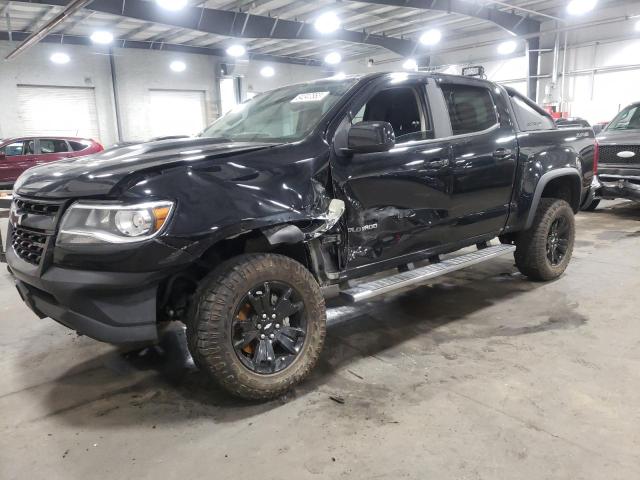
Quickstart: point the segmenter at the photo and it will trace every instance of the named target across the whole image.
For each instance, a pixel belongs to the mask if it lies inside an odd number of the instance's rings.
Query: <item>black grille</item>
[[[33,214],[51,216],[55,216],[59,210],[60,205],[54,204],[50,204],[34,202],[22,199],[16,199],[15,202],[18,211],[21,213]]]
[[[13,249],[20,258],[34,265],[39,265],[41,261],[47,239],[47,235],[43,232],[39,232],[15,226],[12,232],[11,243]]]
[[[40,265],[45,252],[48,238],[54,234],[56,222],[61,211],[62,203],[52,203],[15,197],[10,219],[11,227],[11,235],[9,242],[16,254],[22,259],[34,265]]]
[[[611,145],[599,145],[599,162],[603,164],[640,164],[640,145],[627,146]],[[623,158],[616,155],[621,152],[633,152],[635,155],[629,158]]]

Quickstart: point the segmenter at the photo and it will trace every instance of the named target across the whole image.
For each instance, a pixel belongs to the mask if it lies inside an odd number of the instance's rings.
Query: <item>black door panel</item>
[[[485,87],[475,90],[462,86],[458,97],[445,100],[446,90],[429,85],[428,91],[434,102],[427,102],[424,85],[406,84],[396,88],[405,92],[379,94],[390,86],[381,86],[358,105],[353,106],[355,120],[384,121],[391,123],[396,134],[404,134],[389,152],[337,154],[332,161],[332,173],[337,192],[345,199],[348,236],[346,248],[347,269],[352,270],[429,250],[446,250],[447,246],[499,231],[503,228],[508,216],[517,156],[516,138],[505,106],[494,102],[492,95]],[[421,130],[415,132],[416,110],[408,107],[406,91],[412,89],[420,94],[424,112],[420,112]],[[424,119],[431,118],[426,105],[433,105],[434,116],[440,116],[437,130],[425,128]],[[349,127],[349,120],[345,119],[335,138],[344,138]],[[389,99],[404,108],[387,109],[383,101]],[[371,108],[364,106],[371,98],[377,100]],[[458,104],[455,109],[447,107],[455,100]]]
[[[450,198],[449,147],[445,144],[426,142],[422,145],[400,146],[389,152],[357,155],[337,161],[334,170],[336,179],[341,179],[341,187],[347,199],[348,250],[348,267],[353,268],[439,246],[446,241],[445,228],[447,222]]]
[[[481,235],[497,232],[504,227],[508,216],[516,168],[517,141],[508,111],[501,98],[493,95],[489,89],[479,86],[457,85],[444,85],[442,89],[447,105],[454,135],[451,140],[453,161],[451,167],[452,183],[451,198],[450,241],[459,241]]]

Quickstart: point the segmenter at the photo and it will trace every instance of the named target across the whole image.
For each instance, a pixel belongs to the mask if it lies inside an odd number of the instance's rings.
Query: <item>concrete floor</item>
[[[283,399],[262,404],[235,401],[210,384],[189,364],[179,330],[165,337],[162,350],[120,354],[115,348],[79,337],[50,320],[39,320],[21,303],[5,271],[0,276],[0,479],[152,478],[157,479],[210,478],[221,479],[294,478],[545,479],[640,479],[640,267],[640,204],[607,202],[596,212],[578,216],[578,240],[573,260],[564,278],[549,284],[531,283],[518,274],[509,257],[452,275],[438,282],[354,308],[335,308],[330,311],[331,324],[323,360],[310,380]],[[344,397],[343,405],[332,400],[331,396]]]

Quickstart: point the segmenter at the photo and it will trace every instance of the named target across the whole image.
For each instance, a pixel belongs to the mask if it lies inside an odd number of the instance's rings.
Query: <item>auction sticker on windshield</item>
[[[328,96],[330,92],[317,92],[303,93],[299,94],[290,101],[290,103],[312,102],[316,102],[321,101]]]

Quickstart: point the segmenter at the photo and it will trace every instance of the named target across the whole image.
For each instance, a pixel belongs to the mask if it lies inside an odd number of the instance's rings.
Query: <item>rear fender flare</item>
[[[581,181],[581,177],[580,173],[577,169],[569,167],[565,167],[563,168],[556,169],[542,175],[536,186],[531,205],[527,218],[525,229],[528,229],[532,226],[539,203],[545,188],[550,181],[560,177],[564,177],[565,176],[573,178],[573,181],[577,182],[580,191]]]

